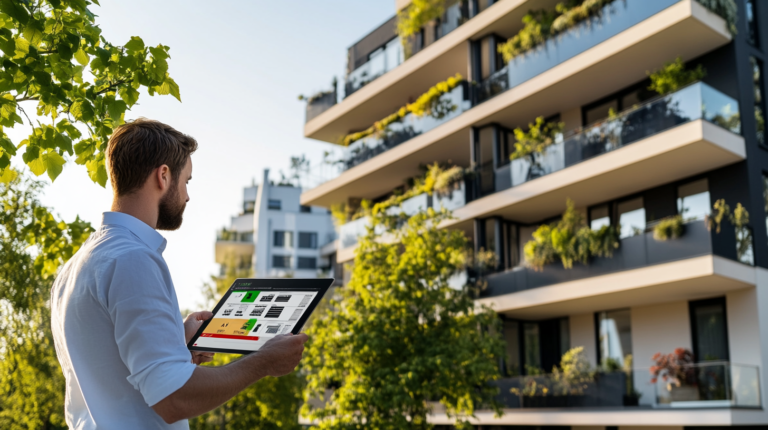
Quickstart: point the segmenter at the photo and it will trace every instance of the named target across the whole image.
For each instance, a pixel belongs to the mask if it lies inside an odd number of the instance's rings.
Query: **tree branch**
[[[125,83],[127,83],[131,81],[131,79],[125,79],[118,81],[115,83],[111,84],[107,87],[95,93],[95,95],[100,95],[104,93]]]
[[[18,109],[22,112],[27,119],[29,123],[33,130],[33,135],[34,133],[34,126],[31,120],[24,110],[21,106],[17,104]]]

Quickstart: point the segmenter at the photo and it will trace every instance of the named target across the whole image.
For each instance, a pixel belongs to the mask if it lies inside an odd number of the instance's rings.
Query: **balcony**
[[[217,234],[215,246],[215,262],[218,264],[235,264],[239,266],[249,267],[253,256],[255,252],[255,245],[253,239],[253,232],[239,232],[225,229],[221,229]]]
[[[418,165],[426,160],[469,165],[468,138],[471,127],[495,122],[510,129],[526,123],[536,116],[547,116],[578,107],[624,88],[645,78],[646,72],[679,55],[685,60],[695,58],[729,42],[731,38],[724,20],[693,0],[659,0],[669,6],[636,24],[628,16],[637,8],[644,10],[646,14],[655,9],[645,9],[651,2],[631,1],[613,2],[605,22],[583,29],[579,27],[566,34],[574,40],[574,47],[570,47],[560,36],[548,49],[537,50],[517,61],[533,61],[541,56],[559,58],[558,62],[547,64],[550,68],[512,87],[506,86],[504,91],[447,122],[412,138],[347,171],[316,189],[310,190],[301,197],[304,204],[328,205],[351,197],[372,198],[387,192],[418,172]],[[583,36],[598,45],[582,45],[574,34]],[[350,120],[359,113],[350,112],[342,118]],[[364,123],[346,130],[365,128]],[[377,118],[385,117],[388,112],[382,112]],[[597,37],[603,30],[607,35]],[[570,53],[558,54],[561,49]],[[594,38],[585,36],[594,33]]]
[[[332,90],[328,91],[320,92],[309,98],[307,100],[305,116],[307,122],[321,114],[331,107],[335,105],[337,101],[337,95],[335,81]]]
[[[688,408],[761,408],[761,403],[758,372],[758,367],[723,362],[697,364],[683,367],[680,372],[685,376],[678,380],[659,378],[653,383],[649,369],[609,372],[584,371],[577,374],[551,374],[505,378],[496,382],[500,392],[497,399],[506,409],[549,408],[565,409],[572,408],[638,408],[649,409]]]
[[[352,168],[382,153],[391,149],[404,142],[433,129],[453,119],[471,107],[466,82],[462,82],[461,84],[449,92],[442,95],[439,99],[432,113],[420,117],[410,113],[401,120],[389,125],[381,132],[353,142],[344,152],[343,158],[344,170]]]
[[[383,46],[368,54],[368,60],[350,72],[345,79],[345,97],[349,96],[364,86],[395,68],[405,61],[405,57],[402,44],[399,38],[394,38]],[[438,40],[457,28],[469,19],[469,10],[463,2],[456,2],[446,8],[443,18],[439,20],[432,29],[434,33],[434,40]],[[420,34],[413,50],[414,55],[423,43]]]
[[[471,184],[473,200],[508,189],[563,170],[599,156],[614,151],[692,122],[702,120],[716,125],[737,135],[741,131],[738,102],[702,82],[698,82],[666,96],[655,99],[621,113],[614,118],[607,119],[577,131],[565,137],[558,135],[555,142],[542,153],[512,160],[509,164],[495,169],[491,166],[481,168]]]

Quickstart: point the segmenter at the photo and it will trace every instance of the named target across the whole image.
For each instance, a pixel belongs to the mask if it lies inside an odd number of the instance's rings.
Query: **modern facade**
[[[498,266],[484,277],[488,286],[477,300],[492,307],[503,320],[508,355],[501,365],[500,397],[506,413],[498,419],[489,411],[479,411],[475,424],[487,429],[545,426],[572,428],[684,428],[768,425],[766,406],[768,379],[768,148],[764,133],[765,62],[768,45],[768,1],[611,0],[597,13],[507,62],[496,48],[523,29],[522,17],[531,10],[554,10],[557,0],[448,0],[444,16],[427,24],[413,40],[412,56],[404,59],[394,17],[349,48],[348,74],[342,95],[309,101],[304,136],[334,144],[397,111],[437,83],[459,73],[466,79],[438,100],[450,107],[439,115],[407,115],[381,131],[358,139],[345,146],[339,172],[301,195],[301,204],[328,207],[342,202],[353,208],[361,199],[382,200],[420,171],[418,167],[436,162],[462,166],[471,172],[452,196],[419,196],[406,203],[411,210],[443,206],[452,209],[456,219],[442,227],[463,230],[477,248],[494,250]],[[619,232],[619,245],[612,257],[595,257],[568,270],[558,262],[534,271],[522,251],[540,225],[557,221],[571,198],[594,230],[609,224]],[[598,370],[577,394],[554,398],[531,393],[532,381],[545,386],[564,352],[582,346],[592,367]],[[565,126],[543,152],[512,160],[516,139],[512,130],[533,123],[538,116]],[[700,66],[707,72],[702,79],[661,95],[650,91],[648,73],[680,57],[690,71]],[[687,366],[676,384],[650,378],[655,353],[667,354],[692,352],[694,365]],[[723,199],[734,209],[740,202],[750,213],[749,225],[737,227],[724,222],[720,233],[706,226],[716,201]],[[365,231],[365,218],[341,225],[336,258],[339,263],[352,261],[357,237]],[[659,222],[681,215],[684,222],[682,235],[665,240],[653,235]],[[431,422],[450,429],[446,415],[434,414]],[[397,0],[398,10],[408,6],[409,1]]]
[[[322,273],[328,274],[331,269],[330,262],[335,251],[336,235],[329,211],[325,208],[300,205],[301,189],[290,184],[274,184],[270,182],[268,169],[263,172],[262,184],[249,187],[243,189],[243,209],[240,214],[231,218],[230,227],[218,232],[215,248],[215,261],[224,267],[230,264],[242,269],[253,269],[256,277],[286,277],[313,278]]]

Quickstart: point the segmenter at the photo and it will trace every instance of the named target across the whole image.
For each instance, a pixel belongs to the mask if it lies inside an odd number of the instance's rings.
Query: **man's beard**
[[[165,230],[170,231],[177,230],[181,226],[183,219],[183,214],[186,204],[185,202],[180,202],[178,188],[176,181],[175,180],[168,192],[164,195],[159,204],[159,211],[156,226],[156,230]]]

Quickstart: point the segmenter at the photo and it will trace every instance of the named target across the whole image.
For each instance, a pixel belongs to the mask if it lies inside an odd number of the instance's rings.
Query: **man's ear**
[[[154,170],[154,181],[157,187],[161,191],[166,191],[170,186],[172,181],[170,168],[164,164]]]

